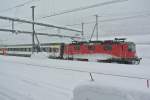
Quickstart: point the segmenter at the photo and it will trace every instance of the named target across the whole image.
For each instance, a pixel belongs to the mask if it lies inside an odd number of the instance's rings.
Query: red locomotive
[[[82,42],[75,42],[71,44],[65,45],[64,54],[64,58],[68,59],[72,59],[88,61],[106,62],[114,62],[130,64],[134,64],[139,63],[141,58],[138,58],[136,54],[136,48],[134,43],[132,42],[125,42],[125,40],[124,38],[120,39],[115,38],[115,40],[98,41]]]

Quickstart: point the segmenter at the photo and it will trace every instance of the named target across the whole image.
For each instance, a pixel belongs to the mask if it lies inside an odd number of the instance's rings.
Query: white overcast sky
[[[35,2],[32,2],[21,7],[13,8],[13,7],[24,3],[28,1],[33,1],[31,0],[1,0],[0,7],[0,14],[1,16],[5,16],[17,18],[21,18],[29,20],[31,20],[31,6],[34,5],[36,6],[35,11],[35,17],[37,22],[41,22],[60,26],[64,26],[68,25],[84,23],[88,22],[95,21],[95,16],[93,16],[97,14],[100,16],[98,20],[103,22],[99,22],[99,37],[115,35],[130,34],[128,35],[139,34],[150,34],[150,0],[130,0],[123,2],[108,5],[97,7],[91,9],[75,12],[47,18],[43,19],[39,19],[40,17],[50,15],[66,10],[74,9],[75,8],[87,6],[99,3],[107,2],[108,1],[113,1],[111,0],[32,0]],[[29,35],[18,35],[4,32],[0,32],[0,43],[6,44],[17,43],[31,43],[31,36]],[[38,31],[52,33],[58,34],[73,35],[77,34],[77,33],[66,31],[42,27],[36,27],[36,31]],[[31,29],[31,25],[26,25],[18,23],[15,24],[15,29],[32,31]],[[94,23],[92,24],[86,24],[84,30],[85,36],[90,37],[94,24]],[[7,21],[0,20],[0,28],[11,28],[11,22]],[[120,18],[125,17],[129,17],[131,16],[139,16],[134,18],[121,20],[107,21],[103,21],[106,20]],[[40,37],[40,41],[44,42],[48,42],[47,40],[53,41],[58,39],[47,37]],[[77,29],[81,30],[81,25],[76,25],[78,26],[66,26],[68,27]],[[60,41],[66,40],[64,39],[60,39]],[[11,8],[13,9],[8,9]]]

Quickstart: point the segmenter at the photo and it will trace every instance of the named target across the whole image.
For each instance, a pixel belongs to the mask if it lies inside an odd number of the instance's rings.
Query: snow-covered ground
[[[150,95],[150,88],[147,88],[147,80],[150,80],[150,55],[149,53],[150,49],[150,45],[148,44],[138,44],[137,47],[138,55],[143,58],[140,64],[138,65],[111,64],[102,63],[88,62],[71,61],[59,60],[40,58],[42,59],[34,59],[35,57],[30,58],[16,57],[4,56],[0,56],[0,100],[61,100],[69,100],[73,99],[73,94],[74,88],[83,82],[91,81],[90,80],[90,74],[91,72],[94,79],[94,83],[98,84],[98,86],[102,86],[115,87],[118,89],[117,87],[122,87],[121,90],[128,89],[133,91],[131,92],[141,91],[142,94],[144,90],[145,95]],[[142,100],[150,100],[150,98],[146,99],[143,96]],[[132,99],[130,100],[134,100],[136,99]]]
[[[150,99],[149,90],[145,90],[141,91],[143,90],[133,89],[128,87],[124,87],[119,85],[118,86],[110,85],[103,84],[95,82],[87,82],[83,83],[78,86],[74,89],[74,96],[73,100],[148,100]]]

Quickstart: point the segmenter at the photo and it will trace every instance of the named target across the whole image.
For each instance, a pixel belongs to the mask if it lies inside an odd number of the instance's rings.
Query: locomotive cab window
[[[129,44],[128,45],[128,51],[135,51],[135,44],[131,43]]]
[[[112,49],[112,45],[104,45],[104,50],[111,51]]]

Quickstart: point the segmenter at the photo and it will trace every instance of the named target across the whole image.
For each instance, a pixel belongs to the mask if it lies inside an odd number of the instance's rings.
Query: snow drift
[[[134,89],[126,87],[118,87],[120,86],[116,87],[112,85],[114,84],[108,86],[108,85],[97,84],[96,82],[87,82],[84,84],[82,84],[78,86],[74,89],[73,100],[150,100],[150,91],[146,90],[142,90]]]
[[[48,53],[44,52],[39,52],[37,53],[33,53],[31,56],[32,59],[48,59]]]

